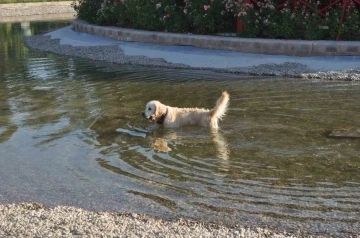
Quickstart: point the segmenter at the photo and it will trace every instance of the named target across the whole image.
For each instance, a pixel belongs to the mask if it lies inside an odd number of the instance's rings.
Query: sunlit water
[[[345,130],[360,131],[360,82],[311,81],[295,79],[250,77],[201,71],[162,69],[114,65],[29,50],[21,42],[24,34],[38,34],[70,23],[66,22],[32,22],[27,30],[21,29],[21,23],[0,23],[0,201],[4,203],[36,201],[51,205],[74,205],[94,210],[131,211],[172,218],[181,216],[231,225],[235,224],[271,226],[283,229],[298,229],[318,233],[337,234],[360,233],[360,140],[343,137],[328,137],[332,130]],[[211,133],[208,129],[195,127],[168,130],[151,124],[140,116],[148,100],[157,99],[172,106],[213,108],[216,100],[226,89],[231,95],[230,107],[218,133]]]

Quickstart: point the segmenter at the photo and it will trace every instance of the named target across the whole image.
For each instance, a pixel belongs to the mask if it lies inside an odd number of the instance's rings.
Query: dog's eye
[[[151,110],[150,106],[148,109],[149,110]]]

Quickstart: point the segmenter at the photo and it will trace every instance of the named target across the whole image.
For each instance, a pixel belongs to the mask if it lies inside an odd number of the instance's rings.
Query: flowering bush
[[[324,7],[318,2],[307,1],[315,11],[303,5],[291,6],[285,3],[279,7],[278,0],[263,0],[256,2],[246,3],[246,0],[74,0],[73,5],[78,14],[78,17],[92,23],[103,25],[113,25],[148,30],[175,32],[189,32],[203,34],[215,34],[221,32],[235,32],[235,20],[240,19],[244,26],[244,31],[238,33],[244,37],[256,37],[286,39],[334,40],[339,33],[342,40],[360,40],[360,14],[357,6],[352,1],[342,16],[342,4],[333,5],[323,17],[317,13]],[[345,19],[342,25],[340,19]]]
[[[247,4],[242,0],[226,0],[226,10],[233,13],[237,18],[241,20],[244,25],[245,30],[239,33],[240,36],[249,37],[262,37],[267,38],[290,39],[325,40],[334,40],[339,32],[343,40],[360,40],[359,21],[360,23],[359,12],[353,2],[349,5],[344,16],[341,13],[342,5],[338,4],[331,7],[325,16],[320,16],[318,13],[322,7],[319,1],[309,3],[315,11],[299,4],[292,8],[287,4],[283,4],[282,8],[278,7],[277,0],[265,0],[254,3]],[[344,17],[344,21],[341,26],[339,18]]]
[[[342,41],[343,40],[355,40],[360,41],[360,9],[359,11],[360,7],[359,5],[358,9],[352,1],[346,10],[346,12],[344,18],[344,22],[340,29],[340,33]]]
[[[132,0],[126,2],[126,6],[127,14],[132,17],[131,18],[130,20],[132,27],[140,29],[151,30],[160,30],[161,28],[161,21],[159,20],[162,16],[160,15],[162,15],[158,9],[161,9],[161,2],[159,5],[157,0]]]
[[[268,5],[271,6],[271,17],[267,19],[265,17],[264,23],[265,25],[264,36],[269,38],[288,39],[297,39],[301,38],[302,31],[305,26],[302,20],[302,14],[300,9],[296,7],[293,11],[288,4],[285,4],[281,10],[276,9],[273,3],[269,2]]]
[[[331,11],[327,13],[325,17],[322,17],[315,13],[308,13],[304,18],[304,25],[306,26],[304,36],[305,39],[310,40],[316,40],[329,39],[334,40],[339,31],[340,23],[339,25],[339,20],[341,13],[341,12],[340,8],[336,8]]]
[[[140,29],[162,31],[162,30],[173,31],[169,26],[169,22],[173,22],[175,30],[180,30],[180,27],[174,25],[178,22],[182,22],[181,14],[180,16],[181,8],[177,5],[175,0],[126,0],[126,11],[129,16],[132,27]],[[174,20],[177,19],[177,21]]]
[[[127,26],[129,24],[128,21],[125,11],[124,2],[125,4],[124,0],[104,0],[101,5],[101,8],[97,11],[95,20],[95,24],[104,25]]]
[[[130,27],[138,29],[174,32],[191,32],[205,34],[212,34],[224,31],[233,32],[235,28],[235,19],[233,15],[225,11],[223,0],[74,0],[73,5],[78,14],[78,18],[83,19],[89,22],[104,25],[116,25],[124,27]]]
[[[233,32],[235,28],[235,23],[233,14],[226,11],[225,5],[224,1],[220,0],[185,0],[184,12],[187,16],[188,21],[191,22],[191,32],[202,34],[213,34],[219,32]]]

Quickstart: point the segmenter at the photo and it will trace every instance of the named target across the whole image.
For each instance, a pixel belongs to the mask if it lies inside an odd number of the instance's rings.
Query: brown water
[[[26,49],[21,42],[24,34],[36,34],[69,24],[65,22],[32,22],[26,31],[17,23],[0,24],[0,201],[4,203],[28,201],[42,202],[49,205],[73,205],[95,210],[131,211],[172,218],[182,216],[219,223],[270,226],[282,229],[309,231],[314,233],[339,235],[360,233],[360,140],[343,137],[328,137],[332,130],[360,131],[360,82],[311,81],[295,79],[250,77],[201,71],[162,69],[114,65],[55,55]],[[157,99],[172,106],[211,108],[224,89],[231,94],[230,108],[217,134],[204,128],[190,127],[169,130],[149,124],[141,115],[147,101]]]

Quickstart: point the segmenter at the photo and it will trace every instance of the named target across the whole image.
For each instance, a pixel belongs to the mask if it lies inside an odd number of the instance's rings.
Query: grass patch
[[[67,1],[72,1],[70,0],[0,0],[0,4],[15,3],[27,3],[42,2],[52,2]]]

